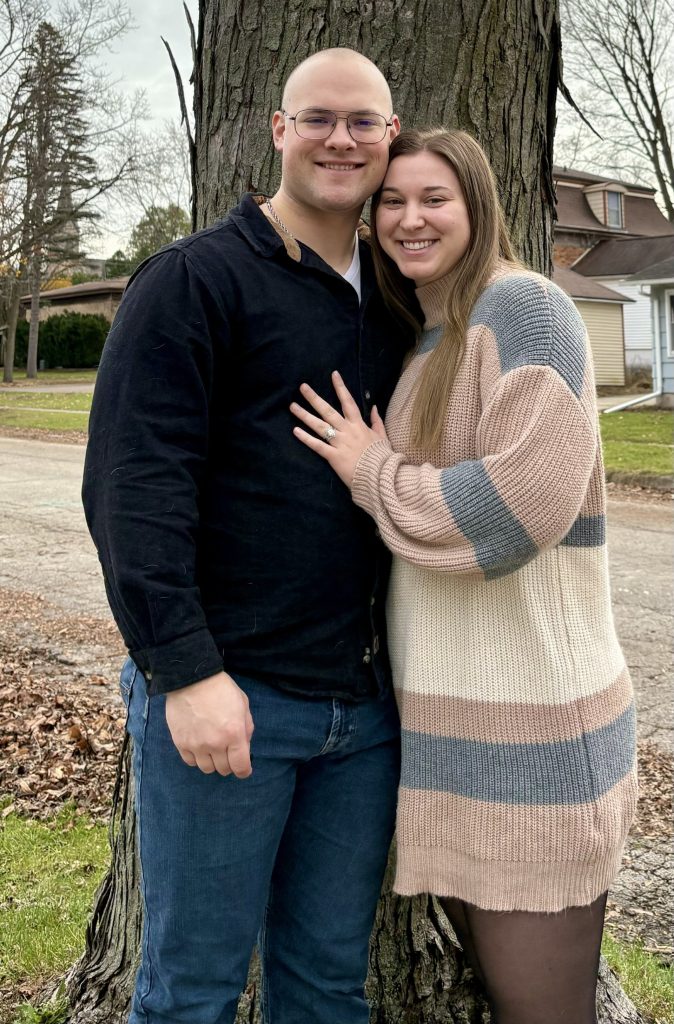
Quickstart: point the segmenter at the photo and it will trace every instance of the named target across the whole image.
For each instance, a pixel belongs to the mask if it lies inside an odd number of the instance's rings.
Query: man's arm
[[[225,356],[230,340],[227,314],[181,249],[170,249],[152,258],[131,278],[103,352],[93,401],[83,487],[85,514],[100,558],[111,608],[132,657],[146,678],[149,695],[168,693],[167,722],[183,759],[205,770],[250,774],[248,747],[252,726],[245,695],[223,671],[222,657],[207,626],[196,580],[196,542],[199,524],[199,495],[208,471],[209,409],[217,347]]]

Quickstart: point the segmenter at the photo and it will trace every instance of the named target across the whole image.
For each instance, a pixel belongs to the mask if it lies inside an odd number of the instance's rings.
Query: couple
[[[231,1024],[256,940],[264,973],[263,1010],[267,1024],[365,1024],[368,940],[398,808],[397,892],[437,894],[483,984],[499,1024],[595,1022],[594,997],[606,891],[617,869],[635,801],[633,704],[629,679],[613,628],[606,573],[603,475],[585,330],[569,299],[516,261],[506,233],[491,171],[479,146],[463,132],[400,132],[387,83],[372,62],[349,49],[318,52],[292,72],[271,126],[282,161],[282,185],[272,198],[247,196],[222,222],[162,250],[133,275],[106,343],[95,394],[84,484],[85,505],[113,611],[130,653],[121,681],[134,748],[134,775],[145,919],[131,1024]],[[373,192],[372,245],[358,237],[361,206]]]

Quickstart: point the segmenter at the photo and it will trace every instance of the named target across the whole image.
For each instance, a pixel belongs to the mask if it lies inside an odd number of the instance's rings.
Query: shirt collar
[[[229,217],[235,224],[254,250],[263,256],[271,256],[283,245],[290,256],[296,262],[301,262],[301,252],[299,244],[265,216],[259,208],[268,200],[265,194],[245,193],[237,207],[229,213]],[[358,240],[370,243],[371,235],[369,225],[360,219],[357,229]]]
[[[296,241],[275,228],[275,227],[259,208],[267,200],[263,194],[246,193],[237,207],[229,213],[229,217],[256,253],[264,257],[270,257],[284,246],[290,257],[298,263],[301,258],[300,247]]]

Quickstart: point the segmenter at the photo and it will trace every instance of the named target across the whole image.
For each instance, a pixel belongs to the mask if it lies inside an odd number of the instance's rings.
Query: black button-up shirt
[[[352,503],[350,493],[326,463],[293,437],[294,418],[288,409],[304,380],[336,404],[330,373],[339,370],[367,420],[373,403],[383,416],[412,336],[389,313],[376,289],[369,245],[361,240],[362,303],[352,286],[306,246],[285,242],[248,195],[223,222],[171,245],[147,261],[130,280],[105,346],[94,395],[83,489],[85,511],[103,568],[111,608],[130,653],[147,678],[151,694],[170,691],[220,671],[241,673],[301,694],[361,699],[390,684],[383,610],[389,560],[369,517]]]

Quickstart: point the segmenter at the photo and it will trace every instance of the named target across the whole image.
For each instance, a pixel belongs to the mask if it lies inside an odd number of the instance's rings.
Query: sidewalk
[[[40,385],[38,377],[38,383],[34,385],[22,381],[9,385],[0,383],[0,392],[15,394],[20,393],[58,393],[62,394],[77,393],[92,393],[94,388],[94,382],[86,383],[58,384]]]
[[[624,392],[619,394],[601,395],[597,395],[597,407],[600,412],[640,397],[640,393],[629,394]],[[647,402],[642,402],[638,405],[631,407],[636,409],[641,408],[655,408],[655,399],[651,399]]]

